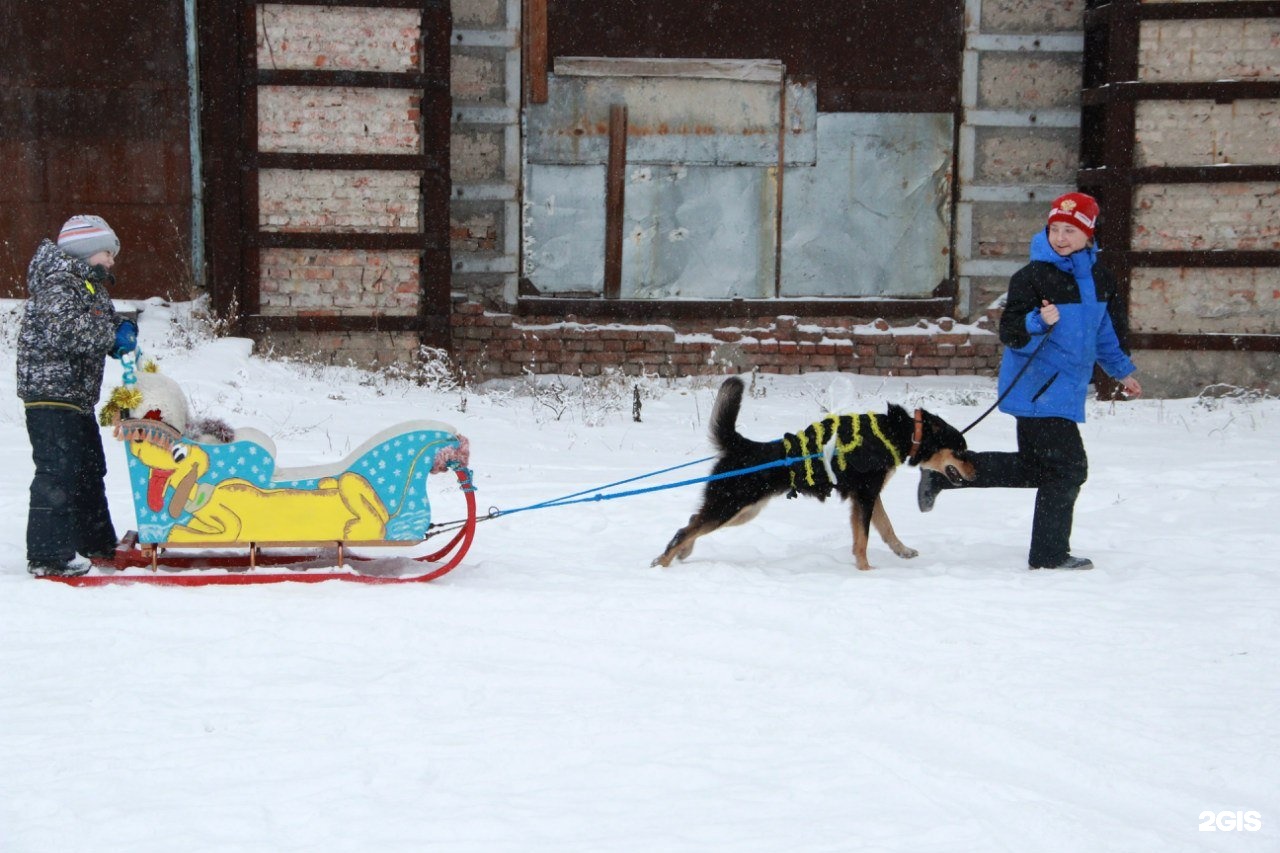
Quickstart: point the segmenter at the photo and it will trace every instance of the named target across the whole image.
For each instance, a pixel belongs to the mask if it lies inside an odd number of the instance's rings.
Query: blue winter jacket
[[[1080,423],[1085,422],[1085,401],[1095,362],[1113,378],[1124,379],[1136,370],[1118,340],[1111,309],[1116,298],[1115,281],[1104,268],[1095,266],[1097,250],[1091,246],[1064,258],[1056,253],[1042,230],[1031,240],[1030,263],[1012,276],[1000,327],[1000,337],[1005,346],[999,376],[999,394],[1013,387],[1000,406],[1001,411],[1020,417],[1061,417]],[[1051,327],[1039,316],[1043,299],[1058,306],[1060,320]],[[1030,365],[1015,383],[1015,378],[1030,359]]]

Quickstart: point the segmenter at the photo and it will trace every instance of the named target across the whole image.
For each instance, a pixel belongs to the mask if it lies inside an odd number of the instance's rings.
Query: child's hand
[[[1056,324],[1060,318],[1059,309],[1052,303],[1047,300],[1042,300],[1042,306],[1040,310],[1041,319],[1049,326]]]
[[[110,356],[118,359],[123,355],[136,349],[137,343],[137,325],[132,320],[124,319],[117,326],[114,346]]]

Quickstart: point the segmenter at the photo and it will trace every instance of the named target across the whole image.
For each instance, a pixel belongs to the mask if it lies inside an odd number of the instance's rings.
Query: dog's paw
[[[909,559],[917,557],[919,553],[917,550],[904,545],[900,545],[893,548],[894,553],[899,557],[905,559]]]

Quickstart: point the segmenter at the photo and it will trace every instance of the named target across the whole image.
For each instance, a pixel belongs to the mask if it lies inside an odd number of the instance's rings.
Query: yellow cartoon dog
[[[198,482],[211,466],[208,454],[200,446],[178,440],[178,432],[157,421],[133,421],[134,434],[126,435],[132,453],[150,470],[147,504],[154,511],[166,510],[174,520],[189,512],[191,519],[170,529],[168,543],[273,543],[333,541],[372,542],[384,540],[389,514],[373,487],[364,477],[349,471],[319,479],[316,489],[263,488],[238,477],[211,484]]]

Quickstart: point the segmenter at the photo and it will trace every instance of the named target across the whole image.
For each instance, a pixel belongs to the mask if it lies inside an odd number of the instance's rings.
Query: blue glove
[[[110,354],[114,358],[118,359],[123,355],[136,349],[137,343],[137,325],[131,320],[125,319],[120,322],[116,330],[114,347]]]

